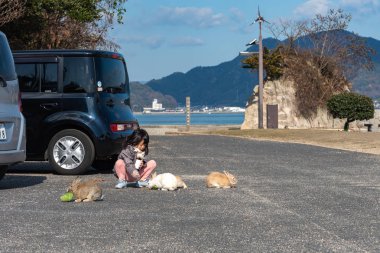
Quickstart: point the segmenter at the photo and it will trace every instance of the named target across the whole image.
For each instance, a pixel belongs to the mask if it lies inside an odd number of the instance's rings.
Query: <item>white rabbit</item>
[[[172,191],[177,189],[178,188],[182,188],[186,189],[188,187],[187,186],[179,176],[174,176],[173,174],[169,173],[165,173],[157,175],[154,173],[152,174],[152,179],[150,180],[148,184],[148,188],[150,188],[157,187],[157,188],[165,191],[167,190]]]
[[[139,170],[141,166],[141,162],[142,164],[145,156],[145,152],[140,150],[141,149],[135,148],[136,156],[135,168],[138,170]]]

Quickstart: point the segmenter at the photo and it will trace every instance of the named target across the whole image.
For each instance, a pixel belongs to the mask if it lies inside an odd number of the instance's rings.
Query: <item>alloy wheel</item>
[[[85,156],[85,149],[83,143],[78,139],[72,136],[66,136],[61,138],[54,144],[53,151],[53,157],[55,161],[61,168],[69,170],[77,168],[82,162]]]

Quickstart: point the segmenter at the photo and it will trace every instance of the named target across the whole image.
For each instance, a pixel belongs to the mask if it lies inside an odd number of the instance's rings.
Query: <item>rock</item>
[[[344,120],[335,119],[328,113],[327,108],[319,108],[314,118],[307,119],[299,115],[298,116],[295,100],[295,90],[293,82],[285,80],[278,80],[274,81],[266,81],[263,91],[263,124],[265,129],[267,125],[266,118],[266,105],[278,105],[278,128],[282,129],[285,128],[328,128],[343,129],[344,124]],[[255,86],[254,93],[255,91],[255,96],[251,96],[251,101],[248,101],[245,113],[245,119],[240,129],[253,129],[258,128],[258,86]],[[353,123],[349,124],[353,128],[357,128],[357,124]]]

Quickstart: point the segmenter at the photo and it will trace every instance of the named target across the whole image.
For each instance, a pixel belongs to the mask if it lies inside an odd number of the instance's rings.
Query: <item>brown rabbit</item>
[[[98,200],[102,200],[103,199],[102,190],[98,184],[99,183],[104,181],[104,179],[99,178],[95,178],[84,181],[82,181],[79,177],[74,180],[73,181],[67,190],[67,192],[71,192],[74,194],[75,198],[75,202],[86,202]]]
[[[206,186],[209,188],[231,188],[236,187],[236,185],[238,180],[231,174],[226,171],[222,172],[224,173],[216,172],[212,172],[207,176],[206,181]]]

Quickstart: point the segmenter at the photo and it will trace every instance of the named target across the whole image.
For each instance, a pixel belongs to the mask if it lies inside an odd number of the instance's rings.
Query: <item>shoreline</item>
[[[212,131],[229,130],[236,130],[240,129],[240,124],[238,125],[234,124],[228,125],[222,124],[224,125],[206,124],[204,125],[190,125],[190,129],[189,127],[188,129],[186,125],[141,125],[141,128],[145,129],[149,134],[150,135],[171,135],[184,134],[194,132]]]
[[[186,116],[186,112],[152,112],[148,113],[138,112],[133,112],[134,115],[160,115],[181,114],[185,114]],[[246,112],[190,112],[190,114],[243,114]]]
[[[193,129],[199,128],[210,129],[212,130],[216,128],[235,128],[239,127],[240,129],[241,124],[191,124],[190,126],[190,130]],[[176,124],[170,125],[153,125],[149,124],[151,125],[141,125],[142,127],[147,128],[173,128],[180,129],[188,127],[185,125],[187,124],[181,125]]]
[[[186,128],[186,125],[182,126],[176,125],[151,125],[141,126],[146,129],[150,135],[210,135],[237,138],[241,138],[249,140],[262,141],[267,141],[308,145],[329,148],[339,150],[343,150],[376,155],[380,155],[380,132],[369,132],[357,131],[347,132],[335,129],[262,129],[240,130],[240,125],[191,125],[189,129]]]

